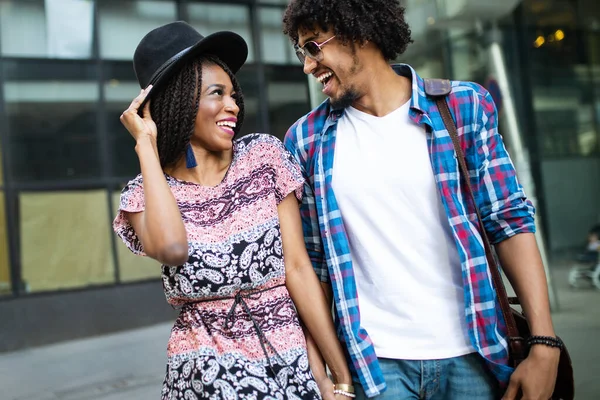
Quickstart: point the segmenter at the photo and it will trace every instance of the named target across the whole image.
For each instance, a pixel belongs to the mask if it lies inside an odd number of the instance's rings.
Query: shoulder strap
[[[479,231],[482,237],[493,285],[496,291],[502,313],[507,325],[511,355],[516,358],[523,359],[523,345],[524,339],[519,334],[510,306],[510,304],[502,278],[500,274],[499,267],[492,253],[492,247],[485,229],[481,215],[470,183],[469,174],[464,155],[458,136],[457,129],[447,102],[446,97],[451,91],[451,84],[449,80],[431,79],[425,79],[425,88],[426,94],[434,99],[440,113],[445,126],[452,140],[457,159],[459,163],[460,173],[466,186],[469,197],[472,202],[478,218],[479,226]]]
[[[431,97],[441,97],[446,96],[450,94],[452,89],[450,80],[444,79],[424,79],[424,83],[425,89],[426,94]]]

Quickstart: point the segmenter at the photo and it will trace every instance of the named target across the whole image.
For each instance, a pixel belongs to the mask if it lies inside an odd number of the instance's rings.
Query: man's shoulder
[[[457,98],[468,100],[469,99],[473,101],[480,101],[488,96],[488,91],[481,85],[475,82],[470,81],[466,81],[452,80],[451,83],[452,90],[450,94],[451,98],[453,96]]]
[[[460,113],[463,122],[474,122],[486,115],[491,116],[495,111],[495,104],[493,99],[488,90],[478,83],[469,81],[457,81],[451,81],[451,92],[448,96],[448,102],[452,111]]]
[[[309,136],[320,132],[324,125],[329,115],[330,110],[329,101],[325,100],[318,106],[298,119],[289,129],[286,137],[291,136]]]

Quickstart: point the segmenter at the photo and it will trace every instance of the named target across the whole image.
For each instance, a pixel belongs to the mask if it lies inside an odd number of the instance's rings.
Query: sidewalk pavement
[[[8,400],[143,400],[160,398],[160,392],[166,364],[166,345],[172,323],[167,323],[146,328],[92,338],[73,341],[0,355],[0,399]]]
[[[142,329],[37,348],[11,353],[0,354],[0,399],[7,400],[146,400],[159,398],[166,360],[166,348],[171,322]],[[570,290],[566,282],[567,268],[552,269],[561,309],[553,314],[556,331],[567,344],[573,360],[576,378],[576,400],[600,400],[600,346],[598,340],[600,332],[600,291],[590,290]]]

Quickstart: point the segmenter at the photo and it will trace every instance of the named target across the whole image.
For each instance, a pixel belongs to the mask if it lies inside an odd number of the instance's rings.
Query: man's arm
[[[546,277],[541,258],[534,234],[530,233],[523,233],[516,235],[497,244],[496,249],[503,269],[518,297],[528,321],[533,336],[555,336],[554,330],[551,318]],[[545,348],[543,345],[536,348]]]
[[[545,273],[534,235],[530,233],[520,233],[495,245],[502,266],[519,299],[533,336],[555,336],[554,330],[551,319]],[[550,398],[555,386],[560,354],[559,349],[541,345],[535,345],[531,347],[527,359],[521,363],[511,377],[508,387],[503,399],[512,400],[517,398],[519,390],[523,391],[524,398],[539,399],[545,399]]]
[[[497,113],[491,96],[487,92],[480,96],[480,123],[479,140],[476,144],[478,160],[478,178],[474,189],[486,231],[495,247],[502,267],[515,291],[519,299],[533,335],[546,336],[555,336],[550,313],[546,276],[535,237],[534,209],[518,181],[515,170],[497,128]],[[533,346],[527,358],[513,374],[503,399],[516,399],[519,390],[523,391],[524,398],[550,398],[554,387],[560,354],[557,349],[538,345]]]
[[[317,211],[315,194],[312,185],[313,177],[309,176],[310,166],[311,161],[310,154],[314,153],[310,148],[300,147],[297,135],[302,135],[302,126],[307,123],[303,118],[289,129],[284,138],[284,145],[300,165],[305,181],[300,211],[305,244],[311,262],[318,277],[321,282],[329,282],[329,274],[327,264],[324,258],[324,252],[322,243]],[[307,144],[308,147],[315,146],[308,138],[304,138],[302,142]]]
[[[533,335],[554,336],[554,331],[551,320],[545,272],[535,238],[534,207],[526,197],[522,187],[518,181],[514,167],[497,128],[497,113],[489,92],[480,96],[480,120],[481,128],[477,145],[478,155],[477,165],[479,173],[478,180],[474,188],[486,230],[497,251],[501,265],[521,302]]]

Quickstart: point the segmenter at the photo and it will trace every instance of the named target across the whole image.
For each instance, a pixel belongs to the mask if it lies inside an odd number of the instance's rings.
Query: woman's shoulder
[[[236,139],[236,145],[240,146],[259,145],[261,144],[277,146],[284,146],[281,140],[275,136],[270,134],[264,133],[251,133],[246,135],[245,135],[238,139]]]
[[[122,194],[125,194],[129,192],[134,191],[139,188],[142,188],[143,182],[143,178],[141,173],[135,177],[127,182],[123,188],[122,190]]]
[[[139,174],[134,178],[129,181],[123,188],[121,192],[119,206],[119,210],[130,212],[139,212],[144,210],[143,180],[141,174]]]
[[[251,155],[268,158],[276,154],[280,154],[285,150],[282,141],[275,136],[263,133],[253,133],[244,136],[236,140],[236,151],[239,157]],[[266,159],[262,161],[267,161]]]

